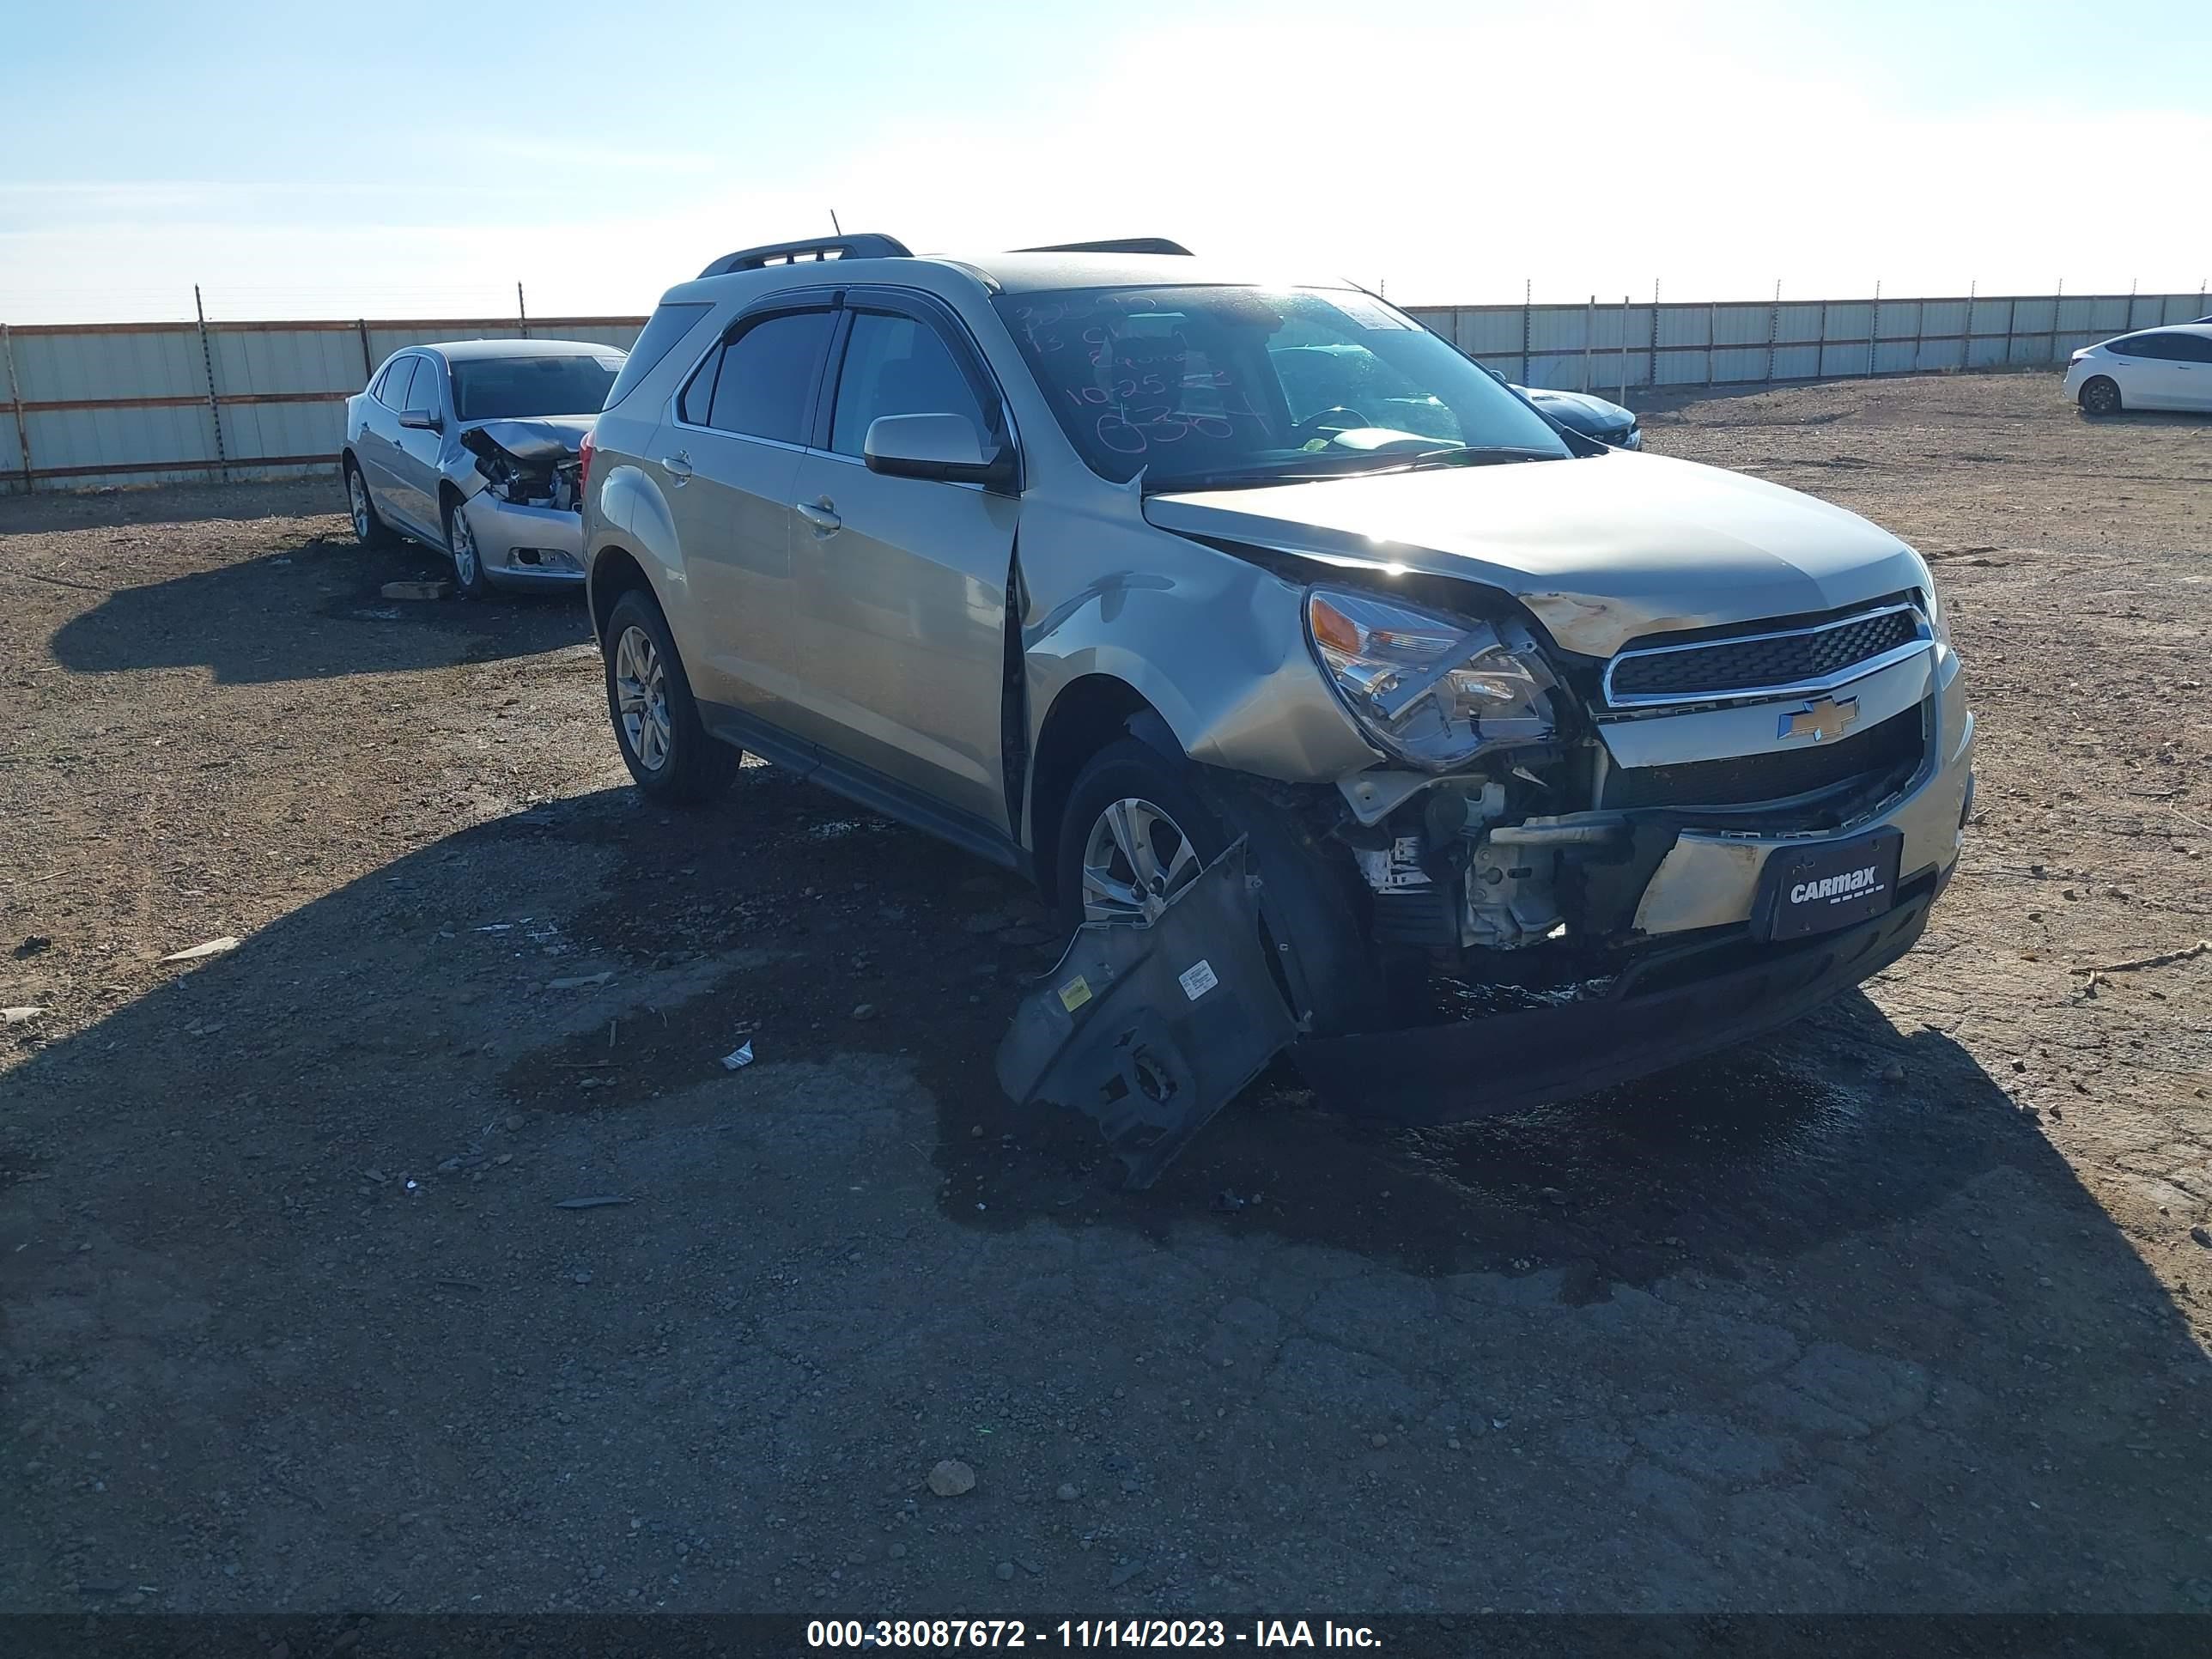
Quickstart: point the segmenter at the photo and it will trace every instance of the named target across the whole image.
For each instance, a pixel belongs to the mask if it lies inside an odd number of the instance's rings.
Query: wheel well
[[[608,618],[623,592],[641,589],[651,596],[651,584],[639,562],[621,548],[609,548],[601,551],[590,566],[588,589],[590,609],[595,635],[604,641]]]
[[[1073,681],[1054,700],[1040,732],[1033,772],[1031,806],[1033,866],[1036,881],[1048,904],[1056,902],[1057,854],[1064,805],[1076,777],[1095,753],[1126,734],[1132,718],[1146,713],[1158,718],[1149,702],[1126,683],[1105,675],[1092,675]]]

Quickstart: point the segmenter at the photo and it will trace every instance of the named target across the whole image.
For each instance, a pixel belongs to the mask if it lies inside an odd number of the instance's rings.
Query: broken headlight
[[[1313,649],[1340,697],[1365,734],[1388,754],[1413,765],[1437,771],[1463,763],[1487,749],[1547,740],[1556,731],[1550,694],[1557,682],[1528,640],[1516,629],[1510,639],[1491,623],[1419,608],[1371,594],[1338,588],[1314,588],[1307,595],[1306,613]]]

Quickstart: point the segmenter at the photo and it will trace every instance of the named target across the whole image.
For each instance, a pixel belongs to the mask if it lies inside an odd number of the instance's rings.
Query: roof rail
[[[766,245],[734,252],[714,261],[701,274],[702,278],[737,271],[762,269],[772,264],[798,263],[808,259],[911,257],[911,250],[889,234],[856,234]]]
[[[1145,254],[1193,257],[1189,249],[1170,240],[1158,237],[1135,237],[1070,243],[1013,250],[1021,252],[1056,252]]]

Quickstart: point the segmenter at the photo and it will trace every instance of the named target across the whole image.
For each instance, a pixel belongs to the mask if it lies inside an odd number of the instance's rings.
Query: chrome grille
[[[1857,677],[1925,647],[1931,635],[1917,609],[1908,604],[1893,605],[1814,626],[1672,646],[1646,647],[1623,652],[1608,665],[1605,678],[1606,700],[1613,707],[1679,702],[1820,689]]]

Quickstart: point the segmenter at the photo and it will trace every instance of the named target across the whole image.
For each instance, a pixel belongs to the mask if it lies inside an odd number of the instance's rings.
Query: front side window
[[[1096,473],[1120,483],[1143,473],[1146,489],[1300,480],[1362,471],[1488,459],[1565,459],[1574,454],[1553,428],[1466,356],[1389,306],[1357,291],[1215,287],[1067,289],[1003,295],[993,301],[1073,445]]]
[[[855,312],[844,357],[832,423],[831,449],[854,458],[863,454],[867,428],[878,417],[915,414],[957,413],[975,425],[979,444],[987,442],[989,427],[972,387],[942,337],[931,326],[910,317],[872,312]]]
[[[722,351],[707,423],[717,430],[803,445],[811,400],[835,317],[829,310],[810,310],[769,316],[751,326]]]
[[[451,373],[456,415],[460,422],[596,414],[601,410],[622,367],[622,355],[610,348],[605,355],[520,356],[464,359],[453,364]]]
[[[2212,363],[2212,337],[2176,331],[2162,336],[2169,346],[2169,356],[2177,361],[2200,363]]]
[[[379,401],[396,411],[405,412],[410,406],[406,400],[417,359],[411,356],[398,359],[389,365],[382,376],[376,396]]]
[[[442,385],[447,374],[445,366],[437,360],[425,356],[416,359],[416,370],[408,396],[406,409],[442,414],[444,408]]]

